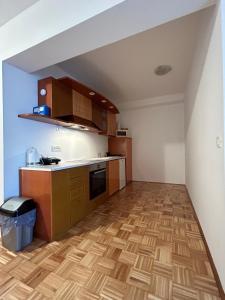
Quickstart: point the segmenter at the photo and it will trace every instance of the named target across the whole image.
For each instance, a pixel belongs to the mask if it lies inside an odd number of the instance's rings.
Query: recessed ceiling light
[[[160,65],[156,67],[154,71],[155,74],[159,76],[161,76],[165,75],[171,71],[172,71],[172,67],[169,65]]]
[[[96,93],[92,91],[90,92],[89,93],[90,96],[94,96],[95,94]]]
[[[80,125],[79,124],[79,128],[82,130],[88,130],[88,128],[84,126]]]
[[[103,100],[105,99],[101,100],[102,103],[106,103],[107,101],[108,100]]]
[[[70,127],[75,129],[79,129],[79,125],[71,125]]]
[[[75,124],[73,125],[72,125],[68,128],[71,128],[81,130],[90,130],[88,128],[82,125],[79,125]]]
[[[113,109],[115,107],[113,106],[109,106],[110,109]]]

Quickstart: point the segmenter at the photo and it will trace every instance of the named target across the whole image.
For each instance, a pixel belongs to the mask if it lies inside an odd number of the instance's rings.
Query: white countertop
[[[112,156],[110,157],[95,158],[79,160],[74,160],[62,162],[56,165],[38,165],[22,167],[21,166],[20,170],[24,170],[41,171],[56,171],[65,169],[74,168],[82,166],[86,166],[102,162],[106,162],[107,161],[121,159],[125,157],[119,156]]]

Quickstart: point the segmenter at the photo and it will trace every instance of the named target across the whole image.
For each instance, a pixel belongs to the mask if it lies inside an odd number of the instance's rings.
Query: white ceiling
[[[24,10],[31,6],[39,0],[0,0],[0,26],[4,25],[6,23],[13,18],[19,14]]]
[[[195,45],[197,28],[201,15],[200,11],[141,33],[112,44],[71,59],[59,64],[62,69],[79,80],[102,93],[116,102],[133,101],[139,99],[144,99],[171,94],[175,94],[184,92],[189,69],[192,59],[193,50]],[[172,72],[163,77],[156,76],[153,72],[156,66],[161,64],[170,64],[173,68]]]
[[[72,0],[41,0],[23,12],[0,28],[0,40],[5,42],[0,43],[0,50],[2,59],[28,72],[34,72],[47,67],[84,54],[99,48],[119,41],[181,17],[185,16],[215,4],[218,0],[138,0]],[[56,1],[58,5],[53,5]]]

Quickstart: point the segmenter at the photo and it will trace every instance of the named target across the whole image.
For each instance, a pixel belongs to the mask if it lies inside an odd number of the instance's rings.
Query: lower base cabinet
[[[110,196],[119,190],[119,160],[113,160],[108,162],[109,186],[109,196]]]
[[[46,241],[50,241],[60,239],[69,229],[101,204],[105,202],[107,198],[119,190],[119,160],[114,160],[107,162],[107,187],[106,192],[100,195],[93,200],[89,200],[89,167],[87,166],[56,171],[20,170],[20,192],[21,196],[32,197],[36,203],[37,207],[37,220],[35,226],[35,236]]]
[[[88,183],[88,168],[83,167],[81,168],[77,168],[69,169],[61,171],[52,172],[52,234],[53,238],[57,238],[61,236],[70,228],[76,223],[82,219],[89,211],[89,194]]]
[[[54,171],[50,172],[46,171],[40,171],[20,170],[20,177],[21,195],[32,197],[36,203],[37,207],[37,221],[35,227],[35,236],[41,239],[48,241],[56,240],[63,236],[71,227],[91,211],[91,204],[89,200],[89,176],[88,167],[83,167],[79,168],[75,168],[58,171]]]
[[[71,205],[68,198],[67,181],[67,179],[68,175],[66,171],[61,171],[57,172],[51,172],[51,189],[49,190],[51,202],[51,218],[50,218],[52,221],[50,225],[51,230],[50,235],[52,240],[53,239],[59,237],[70,228],[70,217]],[[39,235],[39,232],[36,232],[37,235]]]
[[[69,172],[69,195],[70,213],[67,215],[70,215],[70,225],[72,226],[80,220],[89,213],[90,209],[89,192],[89,180],[88,176],[89,176],[88,168],[80,168],[78,169],[70,169]]]

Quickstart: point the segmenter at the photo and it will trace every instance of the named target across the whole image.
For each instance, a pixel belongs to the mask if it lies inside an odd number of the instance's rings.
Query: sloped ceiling
[[[0,26],[4,25],[6,23],[13,18],[19,14],[24,10],[31,6],[39,0],[0,0]]]
[[[200,11],[165,24],[125,39],[63,62],[59,64],[61,68],[72,76],[101,92],[117,103],[155,97],[171,94],[175,94],[184,92],[190,65],[192,61],[192,57],[197,35],[198,27],[202,12]],[[156,76],[153,69],[162,64],[168,64],[172,66],[172,72],[162,77]]]

